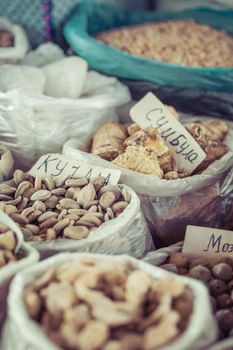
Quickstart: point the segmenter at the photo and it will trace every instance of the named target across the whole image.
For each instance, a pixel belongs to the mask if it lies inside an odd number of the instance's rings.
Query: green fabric
[[[127,53],[106,45],[94,39],[92,35],[98,32],[116,27],[147,22],[153,22],[170,19],[192,19],[200,23],[204,23],[216,28],[223,30],[233,35],[233,11],[207,8],[201,8],[176,12],[148,12],[144,11],[136,12],[117,8],[117,7],[105,5],[99,5],[92,3],[84,3],[79,5],[64,27],[64,35],[67,41],[74,51],[76,53],[87,60],[92,68],[106,74],[124,78],[142,81],[148,81],[156,84],[186,88],[198,89],[210,91],[233,92],[233,68],[203,68],[187,67],[155,61],[131,55]]]

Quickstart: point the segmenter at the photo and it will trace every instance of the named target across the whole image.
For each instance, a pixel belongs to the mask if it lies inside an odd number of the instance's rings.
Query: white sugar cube
[[[83,86],[86,78],[88,65],[86,61],[76,56],[71,56],[63,59],[59,61],[46,65],[42,69],[46,77],[45,94],[53,97],[60,98],[64,97],[69,98],[78,98],[82,93]]]

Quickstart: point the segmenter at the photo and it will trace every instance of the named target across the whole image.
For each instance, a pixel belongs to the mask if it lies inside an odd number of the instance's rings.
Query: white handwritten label
[[[222,255],[226,256],[227,255],[233,257],[233,232],[228,230],[224,230],[212,228],[203,227],[188,225],[186,231],[186,233],[183,247],[182,252],[186,254],[193,255],[191,254],[198,255],[207,255],[213,257]]]
[[[29,173],[34,176],[39,175],[39,176],[64,177],[69,177],[76,178],[81,176],[85,176],[90,179],[100,176],[105,177],[105,184],[111,183],[112,184],[117,184],[119,180],[121,175],[121,171],[117,169],[111,169],[95,166],[75,160],[76,159],[69,158],[60,154],[47,154],[40,157],[40,158],[32,168]]]
[[[185,128],[171,113],[166,107],[153,93],[150,92],[140,100],[135,106],[131,108],[130,113],[131,119],[143,129],[153,126],[158,131],[168,147],[174,149],[174,156],[179,170],[191,174],[206,157],[205,153],[199,145]]]

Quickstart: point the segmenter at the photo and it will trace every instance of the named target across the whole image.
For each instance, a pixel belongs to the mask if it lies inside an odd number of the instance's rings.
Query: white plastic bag
[[[139,258],[143,257],[146,253],[154,249],[154,246],[144,218],[140,208],[140,202],[138,197],[134,191],[127,186],[124,186],[125,190],[130,194],[131,200],[127,208],[117,217],[104,223],[98,228],[90,233],[88,237],[82,240],[63,239],[59,239],[51,241],[39,242],[34,242],[30,244],[39,251],[43,259],[47,257],[63,251],[80,252],[87,252],[105,254],[111,254],[115,255],[120,254],[127,254]]]
[[[186,178],[168,181],[152,175],[141,174],[127,169],[121,168],[122,174],[120,181],[132,187],[140,196],[142,208],[156,245],[161,244],[171,244],[183,239],[187,223],[188,224],[217,227],[221,224],[228,208],[228,204],[232,190],[232,178],[226,178],[226,172],[233,167],[233,123],[229,122],[230,130],[225,142],[229,147],[230,151],[220,159],[214,162],[200,174],[194,175]],[[88,153],[87,151],[94,133],[100,125],[104,124],[104,120],[99,120],[98,124],[88,123],[79,126],[80,131],[75,139],[72,139],[66,142],[63,148],[63,154],[81,161],[95,165],[111,168],[119,168],[118,166],[95,155]],[[187,118],[185,122],[193,122],[198,118]]]
[[[23,28],[19,25],[14,24],[7,20],[7,19],[0,17],[0,29],[4,29],[10,32],[14,35],[14,46],[12,47],[8,47],[0,48],[0,62],[6,62],[10,63],[11,62],[13,63],[18,61],[24,57],[29,48],[29,44],[28,40],[27,35]]]
[[[40,67],[53,62],[63,59],[65,55],[61,48],[57,45],[51,42],[47,42],[47,43],[42,44],[39,46],[34,50],[29,51],[25,57],[20,61],[20,64],[33,66],[38,67]]]
[[[46,260],[19,274],[14,280],[11,288],[8,306],[9,310],[7,326],[4,333],[3,338],[2,350],[25,350],[30,348],[30,350],[59,350],[45,335],[37,323],[29,319],[23,300],[23,293],[26,286],[49,268],[71,260],[78,254],[65,253],[67,254],[61,254]],[[177,276],[173,277],[183,282],[190,288],[194,298],[193,312],[186,330],[179,338],[170,344],[160,349],[162,350],[193,350],[204,349],[216,339],[217,329],[211,310],[207,289],[199,282],[185,277]],[[142,269],[154,278],[164,278],[169,277],[170,273],[145,263],[124,255],[121,256],[111,257],[120,262],[132,264],[134,267]],[[93,255],[99,259],[108,259],[109,257],[98,255]],[[82,254],[82,256],[93,256],[89,254]]]
[[[39,261],[39,253],[32,247],[24,242],[23,242],[20,249],[25,253],[25,257],[21,259],[16,262],[8,264],[0,268],[0,332],[4,321],[5,321],[6,316],[7,302],[7,298],[9,286],[12,279],[16,273],[38,261]],[[15,223],[9,218],[4,215],[0,215],[0,224],[5,226],[14,231],[14,227]]]
[[[64,143],[72,137],[78,137],[80,125],[92,123],[100,119],[107,120],[109,116],[115,115],[115,108],[126,103],[130,100],[130,95],[128,89],[120,83],[117,79],[103,76],[95,72],[88,72],[82,95],[79,99],[54,98],[42,95],[37,95],[17,90],[13,90],[4,94],[0,94],[0,139],[5,146],[12,150],[16,161],[16,166],[28,170],[35,160],[45,153],[59,153]]]

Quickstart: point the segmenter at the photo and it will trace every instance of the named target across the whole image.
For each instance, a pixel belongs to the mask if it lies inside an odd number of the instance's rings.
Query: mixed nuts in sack
[[[209,291],[213,308],[220,330],[220,338],[229,336],[233,336],[233,259],[229,257],[222,257],[217,262],[206,259],[208,258],[200,257],[192,258],[184,254],[178,252],[171,254],[166,263],[161,265],[160,267],[175,273],[197,279],[203,282],[207,287]]]
[[[110,161],[119,166],[142,173],[147,174],[155,175],[168,180],[172,180],[189,176],[189,174],[179,172],[172,151],[167,146],[157,130],[152,127],[143,130],[136,124],[132,124],[127,128],[123,125],[116,123],[107,123],[99,128],[94,135],[91,149],[91,153],[97,155],[106,160]],[[228,151],[228,147],[223,142],[228,132],[228,126],[224,121],[213,119],[210,119],[185,125],[187,130],[201,147],[207,155],[204,161],[198,167],[194,173],[202,171],[208,167],[211,163],[220,158]]]
[[[26,240],[29,241],[38,241],[53,240],[59,238],[68,238],[78,240],[86,238],[90,232],[96,229],[105,222],[113,219],[120,215],[128,205],[130,203],[131,197],[127,191],[119,186],[110,184],[105,185],[105,178],[100,176],[90,180],[86,177],[72,178],[47,177],[43,178],[39,176],[34,177],[17,169],[14,174],[14,178],[11,182],[0,185],[0,209],[10,216],[20,226]]]
[[[233,67],[233,37],[225,32],[212,28],[208,25],[197,23],[191,20],[171,20],[157,23],[149,23],[138,25],[132,25],[127,27],[123,27],[96,34],[96,39],[114,47],[127,52],[131,54],[151,59],[180,65],[198,67]]]
[[[170,276],[163,278],[153,278],[144,271],[135,267],[130,263],[123,263],[110,258],[98,259],[91,257],[80,256],[71,260],[49,268],[26,287],[24,294],[24,300],[28,314],[34,320],[40,324],[43,330],[50,339],[60,347],[64,349],[94,350],[98,349],[115,350],[157,349],[170,343],[178,338],[187,329],[193,309],[193,296],[191,290],[182,282],[177,280]]]

